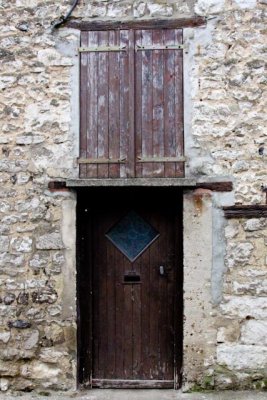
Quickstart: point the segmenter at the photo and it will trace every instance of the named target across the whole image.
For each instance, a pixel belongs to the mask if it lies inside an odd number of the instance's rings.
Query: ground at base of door
[[[126,389],[116,390],[103,389],[105,390],[97,389],[93,390],[68,393],[50,393],[45,391],[40,393],[22,394],[23,393],[10,394],[6,393],[0,394],[0,400],[60,400],[267,400],[267,392],[249,391],[227,391],[203,393],[182,393],[181,391],[167,390],[128,390]]]

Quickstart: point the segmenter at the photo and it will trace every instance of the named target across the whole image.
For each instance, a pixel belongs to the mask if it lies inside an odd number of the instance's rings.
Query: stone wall
[[[213,231],[206,234],[211,257],[203,265],[196,251],[188,265],[206,268],[203,276],[205,288],[187,285],[190,279],[198,278],[191,269],[187,273],[185,300],[188,314],[195,315],[195,323],[202,314],[200,327],[186,325],[184,388],[266,387],[266,326],[267,322],[266,273],[267,224],[265,219],[224,221],[222,212],[212,213],[209,207],[216,211],[222,206],[238,202],[244,204],[259,204],[265,202],[260,186],[266,184],[266,114],[267,82],[264,70],[266,63],[266,0],[200,0],[195,4],[191,1],[170,0],[124,1],[104,0],[92,1],[82,0],[73,16],[100,19],[121,19],[189,16],[195,14],[208,17],[205,27],[184,30],[185,44],[185,146],[188,159],[186,175],[204,179],[228,177],[234,181],[234,193],[229,196],[213,197],[212,201],[204,196],[204,211],[212,220],[209,225]],[[1,148],[0,175],[0,390],[69,389],[76,387],[75,235],[75,193],[65,190],[54,192],[47,189],[48,181],[78,178],[76,159],[78,154],[79,120],[78,96],[79,90],[79,69],[77,49],[79,42],[79,32],[67,28],[51,29],[52,23],[69,9],[71,1],[1,0],[0,5],[0,58],[1,66],[0,89],[0,144]],[[197,231],[202,218],[194,208],[189,197],[185,207],[195,215],[191,222]],[[190,303],[192,293],[202,299],[199,303]],[[190,251],[190,234],[186,230],[185,239]],[[206,329],[206,341],[200,339]],[[190,340],[191,333],[195,341]]]

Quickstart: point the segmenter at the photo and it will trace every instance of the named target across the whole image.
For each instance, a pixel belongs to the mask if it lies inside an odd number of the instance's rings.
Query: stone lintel
[[[196,180],[192,178],[127,178],[115,179],[88,179],[66,180],[66,186],[70,188],[74,187],[128,187],[132,186],[137,187],[189,187],[196,187]]]

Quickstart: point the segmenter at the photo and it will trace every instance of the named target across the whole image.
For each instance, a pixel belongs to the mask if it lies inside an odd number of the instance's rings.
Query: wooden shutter
[[[183,153],[183,122],[182,51],[180,47],[182,43],[182,29],[159,29],[157,30],[147,30],[93,31],[81,33],[81,114],[80,165],[80,178],[170,177],[183,176],[184,172]]]

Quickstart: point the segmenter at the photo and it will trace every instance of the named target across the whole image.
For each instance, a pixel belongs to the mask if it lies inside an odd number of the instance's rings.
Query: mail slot
[[[140,280],[140,275],[138,274],[134,271],[131,271],[127,272],[124,276],[124,283],[133,284],[140,283],[141,279]]]

